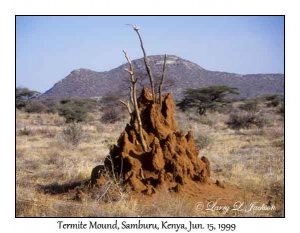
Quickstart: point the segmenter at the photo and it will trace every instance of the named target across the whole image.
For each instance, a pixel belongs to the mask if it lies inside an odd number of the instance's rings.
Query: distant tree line
[[[284,116],[285,109],[284,106],[284,100],[282,96],[275,94],[271,94],[260,97],[244,100],[238,105],[234,112],[232,108],[232,102],[231,95],[238,95],[240,91],[236,88],[225,86],[211,86],[207,87],[197,88],[193,89],[189,88],[185,90],[183,99],[176,104],[183,111],[195,111],[200,115],[205,115],[210,111],[217,111],[230,114],[230,120],[227,122],[229,127],[236,129],[249,127],[254,124],[262,127],[264,123],[263,117],[259,114],[261,107],[275,108],[276,112]],[[90,98],[73,99],[65,98],[60,100],[56,99],[50,99],[42,100],[35,98],[41,94],[39,92],[21,87],[23,88],[16,88],[16,108],[24,111],[28,113],[57,113],[65,118],[66,123],[79,122],[86,121],[89,112],[99,111],[101,123],[114,123],[123,119],[127,116],[125,107],[119,103],[120,96],[121,98],[123,93],[109,93],[98,100]],[[243,112],[237,112],[238,109]]]

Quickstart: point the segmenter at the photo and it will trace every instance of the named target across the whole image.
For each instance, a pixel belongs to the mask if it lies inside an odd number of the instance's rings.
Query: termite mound
[[[155,102],[150,91],[145,87],[138,99],[138,109],[142,123],[142,132],[147,148],[146,153],[141,145],[137,118],[133,115],[118,139],[117,144],[112,146],[109,153],[104,162],[104,167],[106,171],[111,171],[123,177],[123,182],[126,188],[137,192],[141,192],[149,194],[155,193],[159,187],[163,185],[174,191],[185,190],[181,188],[188,182],[204,183],[208,182],[210,175],[210,165],[209,160],[205,157],[198,158],[199,151],[195,144],[192,131],[190,131],[186,134],[178,130],[178,126],[175,117],[175,106],[173,98],[171,94],[163,95],[161,104]],[[102,179],[101,172],[94,171],[92,175],[91,180],[93,185],[102,183]]]

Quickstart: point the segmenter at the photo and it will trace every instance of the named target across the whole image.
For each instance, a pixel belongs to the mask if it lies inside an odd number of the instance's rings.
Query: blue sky
[[[16,66],[17,72],[16,85],[43,92],[49,89],[58,81],[64,78],[74,69],[85,68],[97,71],[107,71],[127,62],[121,50],[125,49],[129,54],[132,60],[143,57],[137,36],[133,30],[124,24],[130,23],[139,24],[146,50],[148,55],[169,54],[175,55],[198,64],[204,68],[209,70],[230,72],[242,74],[263,73],[284,73],[284,18],[280,16],[190,16],[146,16],[79,16],[75,17],[65,16],[18,16],[16,20]]]

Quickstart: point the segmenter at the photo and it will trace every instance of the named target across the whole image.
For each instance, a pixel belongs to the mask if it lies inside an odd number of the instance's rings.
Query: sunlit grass
[[[118,122],[114,124],[103,124],[99,121],[100,116],[95,113],[90,117],[91,121],[82,124],[84,135],[77,146],[70,145],[61,137],[65,124],[64,119],[55,114],[29,114],[17,110],[16,145],[16,162],[17,216],[34,216],[38,217],[53,216],[104,216],[190,216],[223,216],[218,212],[197,212],[192,204],[188,200],[180,199],[166,191],[161,193],[150,205],[134,198],[129,195],[113,204],[99,202],[89,199],[81,202],[77,202],[53,195],[45,194],[37,190],[37,185],[48,185],[54,183],[62,184],[79,180],[89,180],[92,169],[103,162],[109,151],[110,145],[115,144],[127,121]],[[268,198],[280,209],[269,216],[282,216],[283,211],[284,163],[284,127],[282,117],[267,112],[270,122],[264,129],[251,128],[246,130],[236,131],[228,128],[225,123],[228,118],[227,114],[213,113],[200,119],[193,113],[185,114],[177,111],[176,117],[178,121],[179,129],[184,131],[193,130],[195,136],[204,146],[200,153],[210,160],[212,171],[211,180],[221,180],[238,186],[246,191],[251,192],[254,196],[245,196],[245,201],[251,201],[254,197],[264,200]],[[244,216],[262,216],[262,213],[249,213]],[[25,128],[30,132],[23,132]]]

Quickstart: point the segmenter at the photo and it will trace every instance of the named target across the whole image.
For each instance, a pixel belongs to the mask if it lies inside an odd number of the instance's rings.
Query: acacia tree
[[[239,94],[238,88],[234,88],[226,86],[208,86],[210,87],[206,87],[194,89],[186,89],[185,94],[184,92],[184,97],[177,105],[180,109],[184,111],[190,108],[197,108],[198,112],[200,115],[204,115],[207,111],[209,109],[214,109],[219,106],[223,106],[226,102],[225,97],[229,94]]]
[[[17,87],[16,90],[16,99],[29,99],[33,97],[37,96],[41,93],[40,92],[28,89],[29,88],[23,87]]]

